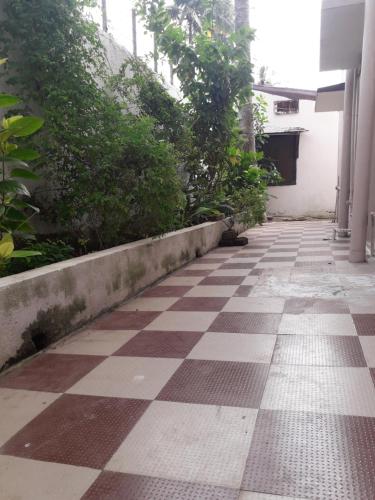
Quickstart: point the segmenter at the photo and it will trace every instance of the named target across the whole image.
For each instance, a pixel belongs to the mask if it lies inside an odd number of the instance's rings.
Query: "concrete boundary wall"
[[[35,352],[138,293],[144,288],[192,260],[197,256],[201,256],[217,245],[223,230],[227,229],[223,221],[205,223],[170,233],[158,238],[149,238],[109,249],[0,279],[0,369]]]

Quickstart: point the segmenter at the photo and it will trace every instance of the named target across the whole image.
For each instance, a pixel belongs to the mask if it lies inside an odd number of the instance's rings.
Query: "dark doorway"
[[[281,185],[295,185],[296,183],[297,171],[296,173],[297,165],[297,160],[299,152],[299,133],[281,133],[279,134],[270,134],[265,143],[263,149],[265,158],[274,163],[276,167],[283,179]]]

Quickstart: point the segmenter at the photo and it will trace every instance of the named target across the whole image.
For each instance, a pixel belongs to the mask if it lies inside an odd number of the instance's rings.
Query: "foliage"
[[[246,53],[247,44],[252,34],[246,31],[225,34],[216,27],[213,19],[208,16],[201,18],[202,29],[187,39],[185,27],[172,17],[162,0],[140,0],[138,8],[146,23],[147,28],[157,34],[159,48],[172,63],[181,84],[181,88],[185,101],[185,107],[190,116],[192,139],[192,154],[189,162],[185,169],[187,176],[187,192],[188,198],[187,219],[191,220],[192,215],[201,207],[221,197],[224,193],[223,182],[229,167],[228,156],[228,149],[238,141],[238,108],[249,94],[251,77],[251,66]]]
[[[23,259],[19,259],[8,261],[2,272],[3,276],[15,274],[68,259],[74,256],[74,251],[73,247],[60,240],[55,241],[49,240],[40,242],[34,242],[27,245],[23,249],[24,252],[32,252],[36,255],[30,258],[30,254]],[[0,270],[0,276],[1,274],[1,268]]]
[[[267,170],[256,166],[250,166],[244,173],[244,182],[236,189],[232,193],[229,197],[230,202],[234,208],[240,222],[250,226],[263,223],[266,211],[268,197],[267,190],[269,185],[279,183],[281,179],[276,169]]]
[[[170,60],[181,84],[183,99],[179,102],[172,98],[155,75],[139,60],[132,59],[123,66],[117,76],[108,78],[104,52],[96,26],[85,14],[85,8],[94,4],[93,0],[4,0],[4,21],[0,23],[0,49],[9,52],[17,46],[17,55],[9,66],[8,83],[16,86],[23,98],[42,114],[46,124],[41,133],[26,139],[23,161],[36,159],[38,169],[46,180],[38,186],[33,195],[41,209],[42,218],[52,223],[58,233],[68,234],[67,240],[77,248],[90,251],[145,237],[158,235],[177,228],[230,214],[239,210],[246,212],[253,223],[260,221],[270,174],[255,166],[261,157],[241,152],[238,124],[238,110],[249,96],[252,68],[246,51],[253,34],[245,29],[235,33],[221,20],[229,4],[224,0],[214,5],[206,0],[177,0],[172,8],[166,7],[162,0],[139,0],[139,8],[149,29],[155,33],[159,50]],[[263,136],[265,114],[264,103],[256,101],[257,135]],[[45,244],[46,261],[61,257],[61,252]],[[37,146],[42,157],[30,157],[31,146]],[[33,209],[31,205],[22,207],[27,215]],[[5,102],[12,96],[0,96],[0,104]],[[197,19],[196,27],[189,22]]]
[[[0,277],[4,270],[9,263],[14,259],[21,259],[33,257],[40,255],[40,252],[36,251],[28,250],[14,250],[14,243],[12,234],[8,232],[4,232],[0,241]]]
[[[153,118],[155,125],[155,133],[159,139],[172,143],[179,154],[180,161],[186,162],[191,151],[191,147],[190,118],[185,106],[170,95],[163,84],[154,72],[150,70],[144,62],[138,58],[130,57],[121,67],[118,74],[111,78],[111,88],[119,99],[122,106],[127,112],[141,116],[147,116]]]
[[[175,170],[176,162],[173,148],[159,141],[157,125],[148,119],[124,116],[120,104],[106,89],[107,76],[104,62],[105,56],[96,25],[85,16],[85,8],[94,2],[87,0],[5,0],[4,5],[6,20],[1,26],[1,41],[4,47],[18,46],[19,57],[10,67],[9,82],[17,86],[29,100],[42,109],[46,124],[45,132],[34,140],[43,155],[37,166],[49,182],[39,187],[35,194],[42,206],[42,216],[64,231],[69,230],[76,240],[88,240],[87,249],[103,248],[136,238],[157,234],[173,227],[179,215],[180,188]],[[149,201],[149,206],[144,207],[145,202],[143,196]],[[162,202],[159,208],[157,201]]]
[[[129,240],[162,234],[181,226],[181,217],[185,203],[185,198],[181,190],[181,182],[177,172],[176,156],[172,145],[165,141],[159,141],[154,132],[155,128],[155,121],[149,117],[135,117],[128,114],[124,134],[122,166],[123,183],[127,186],[128,215],[120,222]],[[109,219],[106,224],[112,224]]]
[[[20,180],[35,180],[39,177],[30,170],[25,162],[33,160],[39,156],[37,152],[31,149],[20,148],[14,140],[32,135],[42,127],[43,121],[40,117],[30,116],[14,115],[8,118],[4,117],[0,127],[0,167],[1,173],[0,188],[0,271],[12,259],[36,256],[39,252],[14,250],[13,233],[28,233],[33,231],[29,221],[33,215],[39,211],[36,207],[25,201],[23,197],[31,197],[26,185]],[[6,108],[20,103],[20,98],[4,93],[0,93],[0,108]],[[0,64],[4,64],[7,60],[1,59]]]
[[[267,168],[260,167],[264,160],[263,152],[244,152],[233,147],[230,151],[230,156],[232,167],[228,174],[227,184],[228,188],[228,202],[232,207],[234,212],[239,214],[239,221],[249,226],[263,222],[266,210],[268,197],[268,186],[280,183],[281,178],[277,170],[271,165]]]
[[[17,232],[21,232],[25,233],[32,232],[32,228],[29,222],[30,218],[39,211],[36,207],[24,201],[23,197],[31,197],[27,188],[20,179],[25,180],[36,180],[40,178],[29,169],[25,161],[37,158],[38,154],[33,150],[29,149],[19,148],[17,144],[11,141],[11,139],[29,136],[42,127],[43,121],[40,117],[15,115],[8,118],[3,118],[0,130],[0,157],[1,169],[0,192],[0,231],[8,233]],[[25,209],[28,209],[31,215],[25,214]]]
[[[233,6],[231,0],[174,0],[174,2],[168,9],[173,20],[178,22],[179,26],[186,27],[187,35],[187,39],[190,45],[192,43],[194,35],[203,31],[206,25],[211,27],[215,26],[216,30],[225,33],[233,32],[234,22]]]
[[[258,149],[262,147],[264,143],[266,137],[265,132],[265,126],[268,122],[267,109],[267,102],[265,98],[261,94],[257,94],[254,99],[252,104],[253,108],[254,130]]]

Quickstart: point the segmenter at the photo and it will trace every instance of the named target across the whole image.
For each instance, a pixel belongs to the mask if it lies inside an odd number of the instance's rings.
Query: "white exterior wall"
[[[300,134],[299,151],[299,157],[297,161],[297,184],[290,186],[274,186],[269,188],[270,199],[268,209],[269,215],[274,215],[296,217],[328,217],[335,211],[338,156],[339,114],[335,112],[325,113],[315,113],[315,101],[299,100],[299,113],[287,115],[275,115],[273,108],[273,102],[285,99],[281,97],[261,93],[268,103],[268,116],[269,122],[266,129],[281,129],[298,127],[308,130]]]

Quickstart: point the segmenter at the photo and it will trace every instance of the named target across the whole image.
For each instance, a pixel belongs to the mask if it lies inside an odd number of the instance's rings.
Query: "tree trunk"
[[[107,5],[106,0],[102,0],[102,28],[104,32],[108,32],[108,26],[107,9]]]
[[[253,114],[252,101],[252,97],[251,94],[247,102],[240,111],[240,125],[241,131],[244,141],[243,150],[256,152],[255,138]],[[250,29],[249,14],[249,0],[235,0],[235,30],[237,31],[243,28]],[[250,61],[251,60],[250,49],[250,42],[249,40],[247,53]]]
[[[158,57],[159,59],[158,50],[158,44],[157,35],[155,32],[153,35],[153,42],[154,46],[153,51],[154,71],[156,74],[158,71]]]
[[[132,34],[133,52],[133,56],[136,57],[137,57],[137,23],[136,10],[134,9],[132,9]]]

